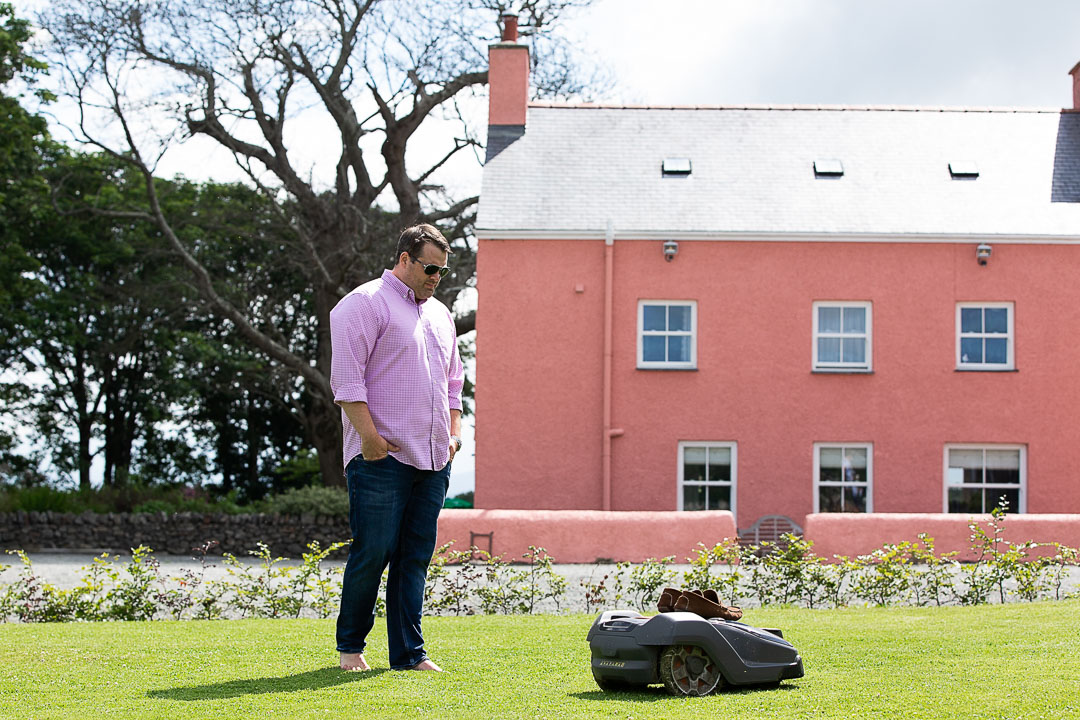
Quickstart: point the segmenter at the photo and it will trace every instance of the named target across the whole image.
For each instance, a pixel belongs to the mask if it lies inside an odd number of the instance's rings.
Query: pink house
[[[491,49],[489,146],[479,207],[476,507],[487,509],[654,511],[731,510],[740,529],[766,516],[785,516],[802,528],[809,516],[827,513],[979,515],[1006,498],[1013,513],[1080,513],[1080,113],[1073,110],[859,107],[637,107],[528,103],[528,51],[511,30]]]

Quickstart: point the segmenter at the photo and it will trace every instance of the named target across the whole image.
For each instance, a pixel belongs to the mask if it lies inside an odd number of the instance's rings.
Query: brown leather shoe
[[[712,589],[704,591],[699,590],[688,592],[684,592],[675,604],[675,610],[692,612],[704,618],[720,618],[726,620],[739,620],[743,614],[741,608],[734,606],[727,606],[719,602],[718,596]]]
[[[681,591],[673,588],[665,588],[661,594],[657,604],[658,610],[662,613],[671,612],[675,610],[675,605],[682,593]]]

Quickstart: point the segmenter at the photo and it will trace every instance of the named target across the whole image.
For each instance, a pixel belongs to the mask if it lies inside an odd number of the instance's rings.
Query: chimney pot
[[[516,42],[518,38],[518,16],[508,13],[501,16],[503,25],[501,37],[502,42]]]
[[[501,17],[503,26],[502,41],[489,46],[489,110],[488,121],[490,126],[510,126],[522,129],[526,122],[529,80],[529,46],[517,42],[518,16],[504,13]]]
[[[1078,63],[1068,72],[1072,77],[1073,110],[1080,110],[1080,63]]]

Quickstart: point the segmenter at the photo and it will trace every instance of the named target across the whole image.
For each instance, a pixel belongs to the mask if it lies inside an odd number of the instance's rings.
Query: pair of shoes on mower
[[[676,611],[683,611],[695,613],[706,619],[713,618],[720,618],[726,620],[739,620],[743,614],[741,607],[722,605],[715,590],[709,589],[702,590],[682,591],[672,588],[665,588],[661,594],[658,603],[658,609],[661,613]]]

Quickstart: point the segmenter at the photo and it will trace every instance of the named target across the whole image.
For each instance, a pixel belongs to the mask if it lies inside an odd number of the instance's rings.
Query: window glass
[[[645,305],[643,310],[644,316],[643,329],[647,331],[663,331],[667,329],[666,322],[666,306],[658,305]]]
[[[989,333],[1007,334],[1008,330],[1008,312],[1006,308],[986,308],[984,312],[985,324],[985,328],[984,332]]]
[[[865,513],[867,510],[867,492],[865,487],[853,486],[847,486],[843,488],[844,495],[843,502],[843,511],[848,512],[856,512]]]
[[[1007,343],[1006,339],[988,338],[984,341],[985,355],[985,362],[992,363],[1003,364],[1007,362]]]
[[[838,363],[841,359],[841,340],[838,338],[820,338],[818,341],[818,359],[819,363]]]
[[[730,510],[730,487],[707,486],[707,505],[709,510]]]
[[[839,333],[841,330],[841,307],[819,307],[819,332],[826,333]]]
[[[871,369],[871,308],[868,302],[834,302],[816,301],[814,305],[814,352],[813,365],[815,369],[835,371],[863,371]]]
[[[982,363],[983,359],[982,348],[983,342],[981,338],[963,338],[961,341],[961,359],[963,363]]]
[[[958,305],[957,365],[962,369],[987,370],[1013,370],[1012,305],[1007,303],[983,305]]]
[[[735,455],[734,444],[726,443],[680,443],[680,487],[681,510],[734,510],[735,469],[734,465]]]
[[[708,449],[709,466],[708,467],[708,479],[712,481],[721,481],[728,482],[731,478],[731,452],[729,448],[712,447]]]
[[[685,363],[691,360],[690,350],[691,346],[689,336],[668,336],[668,352],[667,361],[674,362]]]
[[[965,333],[977,333],[982,332],[982,312],[981,308],[968,308],[966,307],[961,309],[961,331]]]
[[[683,509],[691,511],[698,510],[704,510],[706,506],[705,495],[706,489],[704,485],[685,485],[683,489]]]
[[[1018,448],[987,447],[983,448],[947,448],[946,480],[948,513],[987,513],[996,508],[1003,498],[1007,501],[1010,512],[1022,512],[1022,498],[1023,466],[1022,450]]]
[[[870,464],[870,445],[843,445],[837,446],[819,445],[815,447],[818,474],[816,480],[818,512],[869,512],[871,479]]]
[[[865,352],[865,342],[862,338],[857,339],[843,338],[843,362],[848,363],[862,363],[866,361]]]
[[[843,310],[843,331],[846,333],[864,333],[866,328],[865,321],[865,309],[857,307],[845,307]]]
[[[673,305],[668,307],[668,325],[667,329],[671,331],[682,331],[689,332],[691,329],[691,310],[689,306],[685,305]]]
[[[694,369],[696,362],[695,338],[696,306],[693,301],[639,301],[638,312],[638,367],[644,369]]]
[[[662,362],[666,360],[665,349],[665,336],[646,336],[642,339],[643,345],[643,359],[648,362]]]

